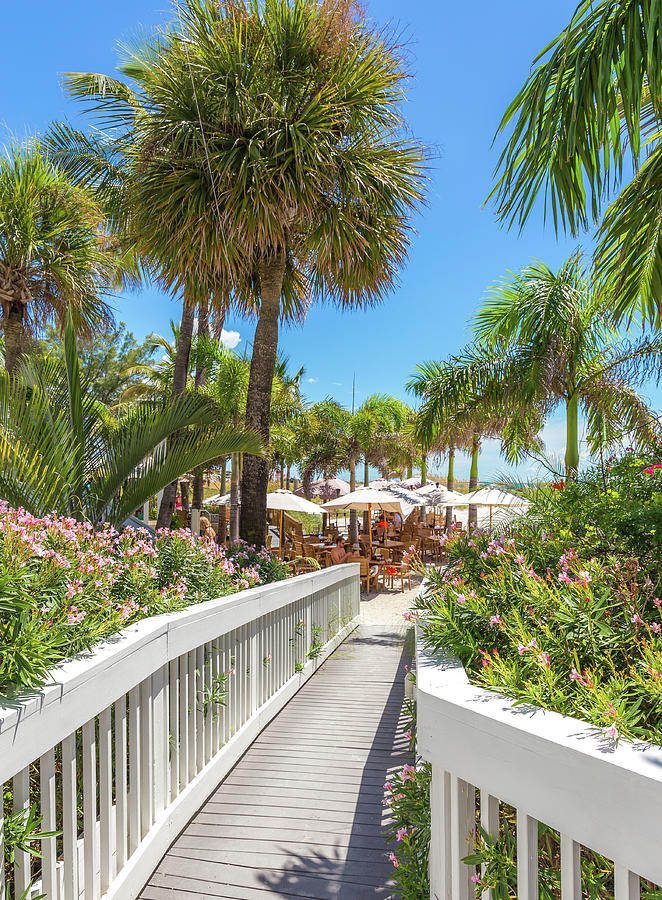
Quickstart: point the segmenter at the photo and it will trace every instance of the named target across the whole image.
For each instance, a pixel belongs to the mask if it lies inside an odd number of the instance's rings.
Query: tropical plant
[[[478,343],[472,355],[474,381],[478,392],[482,391],[496,403],[531,409],[534,420],[537,412],[546,417],[558,403],[564,404],[566,415],[565,465],[567,474],[575,473],[579,464],[579,414],[582,410],[587,420],[587,443],[592,454],[627,436],[630,441],[647,441],[658,428],[656,417],[641,396],[634,389],[639,370],[649,372],[651,361],[660,359],[662,344],[644,340],[625,345],[604,314],[604,299],[599,291],[594,290],[577,256],[573,256],[555,273],[542,263],[531,264],[517,274],[511,274],[494,288],[476,316],[474,330]],[[517,429],[511,430],[506,437],[510,447],[517,447],[524,434]]]
[[[53,510],[95,523],[106,521],[118,525],[159,490],[191,468],[232,452],[259,450],[258,436],[238,428],[209,425],[212,410],[206,398],[188,394],[169,402],[157,401],[140,403],[112,416],[90,391],[82,379],[71,315],[65,324],[64,363],[53,357],[24,364],[22,377],[0,376],[0,495],[12,504],[40,516]],[[184,430],[181,439],[167,447],[168,436]]]
[[[66,83],[77,96],[93,99],[101,113],[131,136],[130,216],[132,233],[143,255],[157,261],[167,279],[193,287],[204,284],[258,312],[245,421],[269,441],[271,395],[280,317],[301,318],[310,297],[327,297],[344,306],[377,302],[391,285],[407,251],[409,215],[421,200],[423,154],[420,147],[398,135],[403,123],[399,109],[405,72],[396,48],[388,44],[383,32],[373,33],[353,2],[306,0],[273,0],[267,3],[192,0],[178,7],[180,24],[133,51],[122,72],[138,84],[135,91],[120,80],[88,75],[71,75]],[[268,463],[250,455],[245,461],[242,486],[242,536],[260,544],[265,534]]]
[[[118,269],[108,249],[108,239],[99,229],[103,216],[99,207],[88,192],[74,185],[56,167],[46,154],[32,144],[27,146],[10,146],[5,156],[0,156],[0,299],[5,349],[5,369],[13,375],[26,346],[27,337],[52,322],[62,328],[68,310],[78,333],[90,335],[111,321],[111,312],[101,296]]]
[[[152,363],[151,357],[154,352],[153,343],[149,337],[139,344],[123,322],[116,327],[95,333],[88,337],[78,339],[77,344],[82,377],[100,402],[111,407],[117,404],[133,386],[138,384],[141,371],[138,367]],[[63,358],[63,346],[61,333],[52,326],[48,326],[37,344],[35,352],[47,354],[52,353]]]
[[[144,529],[118,532],[108,525],[95,529],[91,524],[53,515],[35,517],[21,509],[11,509],[4,503],[0,504],[0,585],[2,589],[0,624],[0,695],[5,696],[13,689],[33,689],[41,686],[56,663],[82,652],[137,621],[153,615],[180,610],[192,604],[220,597],[249,587],[287,578],[288,567],[265,550],[249,553],[242,545],[225,549],[212,542],[195,538],[189,531],[160,531],[155,542]]]
[[[473,365],[459,356],[448,361],[421,364],[406,386],[423,401],[417,412],[416,432],[420,440],[429,445],[439,442],[447,442],[449,450],[449,479],[454,482],[453,466],[456,447],[466,449],[471,455],[469,490],[473,492],[478,486],[478,465],[482,439],[501,436],[503,446],[508,446],[504,438],[510,428],[517,426],[519,432],[521,416],[513,413],[511,417],[506,414],[502,402],[486,392],[479,393]],[[469,508],[469,526],[477,526],[477,507],[472,504]]]
[[[603,205],[615,186],[621,185],[633,162],[634,176],[610,206],[598,232],[597,269],[600,280],[610,286],[609,312],[618,320],[640,307],[644,318],[660,326],[662,287],[662,220],[658,212],[662,190],[662,44],[659,39],[659,0],[580,0],[567,27],[534,60],[534,70],[503,116],[498,133],[509,133],[498,163],[498,181],[493,192],[499,217],[511,224],[523,225],[543,198],[545,216],[551,215],[555,228],[577,233],[601,217]]]

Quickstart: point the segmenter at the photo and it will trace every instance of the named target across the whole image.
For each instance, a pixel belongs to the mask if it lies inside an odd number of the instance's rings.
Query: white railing
[[[0,865],[0,900],[11,900],[43,894],[50,900],[95,900],[102,896],[127,900],[136,897],[167,848],[192,815],[269,721],[313,673],[320,663],[359,623],[359,566],[352,564],[311,573],[143,621],[87,656],[65,663],[55,671],[55,683],[18,704],[0,708],[0,787],[11,787],[12,801],[3,812],[15,829],[32,809],[43,832],[56,833],[39,841],[43,860],[17,849],[9,880]],[[2,794],[0,790],[0,861],[4,860]]]
[[[583,846],[614,861],[614,900],[636,900],[640,893],[640,877],[662,885],[662,748],[622,742],[616,747],[585,723],[551,712],[515,707],[509,700],[470,684],[460,663],[443,655],[428,652],[417,635],[417,729],[418,753],[432,764],[430,872],[432,900],[468,900],[475,897],[475,886],[470,879],[476,870],[460,861],[475,851],[469,835],[478,820],[487,833],[498,839],[501,802],[516,809],[517,900],[537,899],[539,874],[538,825],[539,821],[560,832],[562,900],[582,900],[580,852]]]

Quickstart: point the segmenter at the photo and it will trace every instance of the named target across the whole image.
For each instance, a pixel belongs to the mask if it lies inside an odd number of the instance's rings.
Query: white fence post
[[[451,865],[451,814],[450,791],[450,774],[437,766],[433,764],[430,796],[431,808],[430,874],[431,900],[452,900]]]

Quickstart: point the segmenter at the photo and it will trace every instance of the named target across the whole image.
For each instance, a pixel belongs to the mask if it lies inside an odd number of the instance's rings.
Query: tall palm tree
[[[659,212],[662,187],[662,43],[659,38],[659,5],[657,0],[580,0],[568,26],[535,58],[533,71],[504,114],[498,133],[509,135],[497,166],[498,180],[493,192],[499,217],[511,224],[522,225],[540,206],[535,200],[544,200],[544,214],[553,218],[554,227],[576,234],[601,217],[605,202],[634,165],[634,178],[615,196],[600,227],[596,262],[599,279],[610,287],[609,311],[617,322],[640,307],[643,317],[660,328],[662,307],[662,219]]]
[[[573,256],[555,273],[542,263],[530,265],[517,274],[511,274],[494,289],[476,316],[474,331],[478,344],[475,349],[473,378],[479,381],[479,390],[484,390],[507,405],[514,401],[547,416],[557,404],[564,404],[566,416],[565,467],[569,477],[577,470],[579,463],[579,415],[582,410],[588,420],[587,441],[592,452],[627,435],[632,439],[647,440],[657,429],[656,417],[635,390],[637,364],[648,358],[662,359],[662,343],[640,342],[625,346],[604,314],[604,300],[599,291],[594,290],[577,256]],[[522,434],[515,429],[510,436],[511,445],[515,447]]]
[[[89,335],[97,329],[108,325],[112,317],[102,295],[116,272],[116,267],[107,245],[107,237],[98,229],[103,216],[99,207],[88,192],[74,185],[39,148],[32,144],[27,146],[11,146],[0,160],[0,299],[5,350],[5,368],[11,374],[15,373],[19,359],[26,348],[26,337],[45,325],[53,322],[62,328],[67,311],[71,311],[76,331]]]
[[[447,361],[420,364],[406,386],[423,401],[417,412],[416,435],[429,446],[448,446],[449,454],[448,489],[453,490],[455,449],[461,448],[470,453],[471,459],[469,486],[470,491],[477,489],[479,482],[479,457],[482,441],[487,438],[503,437],[510,423],[502,405],[491,393],[479,393],[477,377],[472,365],[459,356]],[[469,505],[469,525],[474,528],[477,524],[477,506]],[[449,516],[446,525],[450,525]]]
[[[165,265],[165,275],[185,287],[185,311],[196,302],[199,287],[230,297],[258,314],[245,419],[268,443],[271,393],[280,318],[301,318],[311,299],[324,297],[344,306],[378,302],[391,287],[408,250],[409,216],[421,201],[423,156],[420,146],[402,139],[401,99],[405,73],[399,52],[379,33],[373,32],[354,4],[343,0],[220,0],[190,0],[178,5],[179,23],[134,52],[123,70],[138,86],[104,76],[72,75],[67,84],[76,95],[92,99],[113,126],[120,120],[133,141],[132,225],[143,253]],[[248,457],[244,465],[242,491],[242,536],[253,543],[262,543],[266,532],[267,460]],[[187,336],[183,316],[180,337]]]
[[[188,394],[167,402],[145,401],[112,415],[89,390],[81,377],[72,317],[68,313],[64,336],[64,363],[54,356],[25,362],[19,375],[0,374],[0,495],[9,502],[40,516],[54,510],[65,515],[74,515],[94,524],[104,520],[118,526],[149,498],[188,469],[230,452],[259,450],[259,436],[238,428],[209,425],[214,413],[206,399]],[[166,447],[167,437],[178,431],[185,434],[177,443]]]

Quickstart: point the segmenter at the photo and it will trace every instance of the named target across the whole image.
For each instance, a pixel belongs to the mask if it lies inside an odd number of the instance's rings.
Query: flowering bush
[[[431,767],[428,762],[420,761],[414,766],[407,764],[400,771],[390,775],[384,786],[383,805],[388,808],[390,818],[386,831],[388,839],[396,845],[388,856],[393,868],[393,878],[402,897],[408,900],[429,900],[430,895],[428,871],[428,863],[430,836],[430,812],[429,795],[431,779]],[[408,704],[409,719],[407,736],[412,744],[415,725],[415,714],[412,704]]]
[[[429,588],[419,599],[417,615],[429,646],[446,650],[462,660],[472,681],[521,702],[551,709],[593,724],[609,747],[622,737],[662,744],[662,553],[662,465],[658,458],[627,452],[570,483],[558,482],[539,492],[529,511],[510,528],[491,535],[478,532],[446,543],[447,568],[427,572]],[[477,898],[489,887],[495,900],[516,897],[515,812],[503,806],[499,839],[494,840],[477,825],[471,836],[476,851],[464,860],[473,868]],[[540,898],[558,898],[560,882],[558,834],[540,824]],[[583,895],[597,900],[613,898],[613,865],[597,854],[587,851],[582,854]],[[660,900],[662,892],[642,880],[642,898]],[[403,889],[403,897],[412,900],[420,895]]]
[[[449,569],[429,573],[430,589],[420,601],[427,641],[460,657],[474,681],[514,698],[573,716],[595,725],[610,741],[622,736],[662,743],[662,631],[659,546],[662,539],[662,469],[650,469],[646,461],[630,455],[611,463],[608,472],[598,471],[534,504],[513,530],[494,536],[476,533],[448,548]]]
[[[265,550],[232,547],[227,554],[221,547],[193,536],[189,531],[160,531],[154,543],[145,530],[118,532],[108,526],[96,531],[89,524],[53,515],[41,519],[1,503],[0,508],[0,693],[43,685],[49,670],[58,662],[84,650],[135,621],[285,577],[288,569]]]

